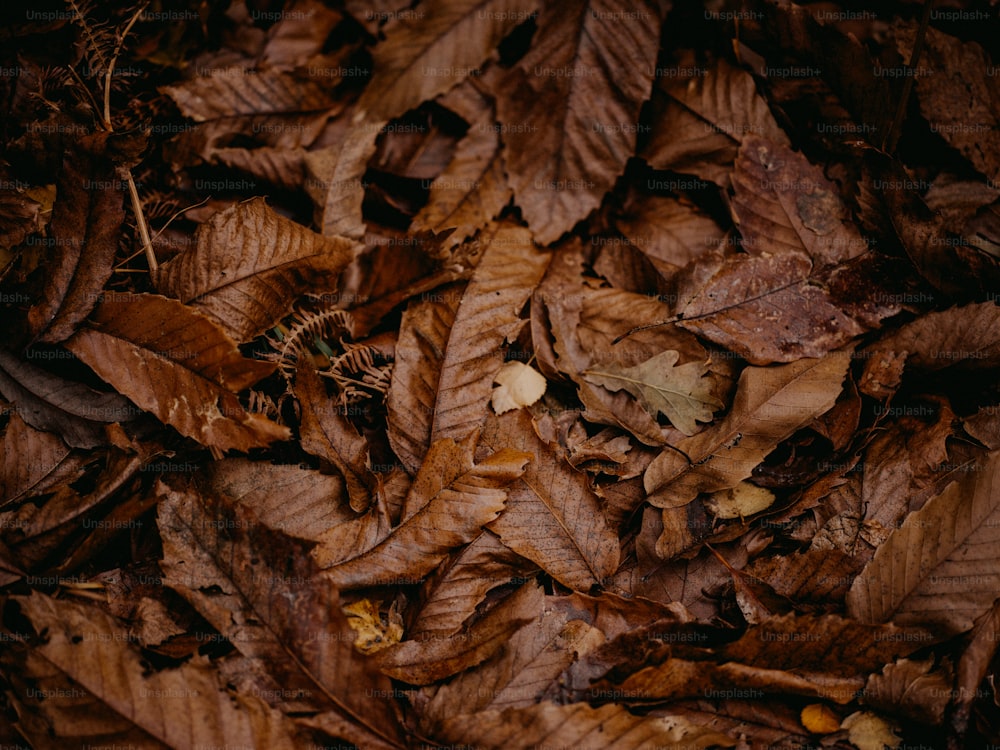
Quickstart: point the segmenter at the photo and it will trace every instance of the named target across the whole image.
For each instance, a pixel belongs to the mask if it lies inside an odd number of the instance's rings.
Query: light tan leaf
[[[371,549],[327,569],[323,575],[343,589],[419,580],[440,563],[451,549],[470,542],[484,525],[492,521],[503,508],[507,495],[503,488],[523,473],[525,464],[534,456],[523,451],[499,450],[478,463],[473,463],[472,444],[473,436],[460,443],[447,439],[434,443],[420,468],[405,502],[402,520],[389,536]]]
[[[624,3],[619,0],[576,0],[543,7],[531,49],[504,77],[497,91],[497,116],[505,131],[505,164],[517,203],[540,244],[551,244],[596,208],[635,152],[640,108],[651,92],[663,9],[657,2]]]
[[[490,710],[456,716],[444,722],[440,736],[448,742],[469,744],[480,750],[505,750],[516,747],[564,747],[576,750],[640,750],[653,747],[665,750],[704,749],[717,746],[734,747],[737,741],[715,730],[694,725],[682,716],[658,717],[642,717],[631,714],[622,705],[606,705],[594,708],[584,703],[565,705],[543,702],[530,707]]]
[[[659,413],[667,417],[675,427],[688,436],[693,435],[697,429],[696,421],[709,422],[713,420],[713,412],[723,408],[724,404],[712,394],[712,381],[704,376],[708,369],[707,364],[699,362],[689,362],[682,365],[676,365],[680,355],[675,351],[669,350],[654,356],[635,366],[623,367],[612,364],[589,368],[582,373],[587,379],[612,391],[627,389],[654,418]]]
[[[470,75],[487,60],[498,43],[516,26],[532,17],[536,6],[536,0],[432,0],[422,7],[419,16],[397,16],[385,30],[386,38],[374,51],[375,71],[358,105],[359,109],[379,119],[392,119],[445,92]]]
[[[234,393],[248,387],[274,370],[273,365],[243,357],[232,340],[209,318],[175,300],[155,295],[139,294],[104,299],[92,315],[93,327],[81,329],[64,344],[99,375],[132,401],[184,435],[198,441],[220,456],[226,450],[246,450],[290,437],[289,430],[259,415],[247,413]]]
[[[666,449],[649,465],[644,476],[644,485],[653,505],[664,508],[679,507],[693,500],[699,492],[714,492],[735,486],[738,482],[751,476],[753,469],[781,442],[833,406],[840,392],[850,360],[850,352],[838,351],[819,359],[805,359],[785,365],[764,368],[748,367],[741,374],[735,399],[728,415],[719,423],[676,444],[675,449]]]
[[[765,488],[757,486],[745,481],[741,481],[733,487],[715,492],[705,501],[707,509],[715,516],[722,519],[745,518],[766,509],[774,503],[775,499],[774,493]]]
[[[765,99],[759,95],[753,78],[748,72],[732,66],[721,57],[716,64],[702,75],[691,77],[678,76],[661,79],[662,83],[655,89],[654,102],[658,116],[653,117],[654,129],[642,155],[654,169],[692,173],[723,186],[727,185],[731,171],[729,166],[735,159],[741,143],[749,134],[757,134],[778,143],[787,144],[788,139],[775,121]]]
[[[340,608],[338,591],[319,575],[308,553],[308,545],[261,525],[249,508],[235,508],[226,498],[185,488],[175,490],[160,482],[156,487],[160,499],[157,522],[163,542],[163,582],[183,596],[271,682],[270,694],[275,702],[285,703],[284,696],[294,696],[298,702],[339,715],[349,741],[381,748],[399,742],[399,729],[391,703],[371,700],[364,691],[388,691],[391,685],[365,656],[355,651],[353,634]]]
[[[449,336],[464,290],[463,285],[454,285],[429,294],[411,302],[403,314],[395,350],[395,359],[390,386],[386,399],[388,415],[388,436],[391,447],[411,475],[416,473],[430,443],[439,378],[446,351]]]
[[[510,361],[505,363],[495,377],[494,382],[498,384],[493,390],[492,401],[493,409],[498,415],[516,409],[532,405],[544,395],[546,387],[546,379],[530,366],[517,361]]]
[[[198,656],[176,668],[151,671],[137,648],[130,644],[127,629],[97,606],[71,601],[58,601],[38,592],[14,599],[37,632],[46,634],[46,640],[30,650],[24,672],[38,682],[21,686],[23,705],[37,715],[46,729],[34,736],[47,748],[53,734],[62,747],[77,746],[99,736],[110,742],[153,748],[237,745],[293,750],[302,744],[292,722],[253,695],[235,697],[225,691],[208,659]],[[22,722],[30,730],[31,722]]]
[[[980,461],[976,460],[959,467],[960,478],[906,519],[877,550],[873,559],[855,580],[846,598],[848,613],[863,622],[884,622],[890,619],[897,623],[923,626],[953,635],[969,630],[975,619],[991,607],[1000,585],[1000,453],[994,452]]]
[[[403,626],[402,619],[395,607],[389,609],[388,623],[383,623],[379,610],[380,602],[372,602],[368,599],[364,598],[342,608],[348,619],[348,625],[356,632],[355,648],[363,654],[373,654],[399,642],[403,635]]]
[[[505,340],[512,340],[523,323],[519,316],[522,308],[545,272],[552,256],[536,247],[528,230],[509,224],[499,224],[479,239],[486,248],[461,301],[449,338],[439,377],[431,437],[432,442],[448,437],[459,441],[481,425],[483,411],[490,398],[493,379],[503,362],[502,346]]]
[[[505,511],[489,528],[498,535],[503,543],[537,564],[561,583],[571,588],[587,591],[595,584],[603,584],[618,566],[620,550],[617,535],[607,525],[596,497],[589,487],[586,475],[573,469],[556,451],[555,447],[540,440],[532,429],[530,417],[523,409],[500,417],[488,416],[479,444],[489,449],[523,451],[534,458],[525,473],[508,490],[509,497]]]
[[[158,291],[201,310],[216,320],[233,339],[242,342],[252,339],[287,314],[293,301],[306,291],[321,292],[335,290],[338,276],[362,246],[343,237],[325,237],[275,213],[260,197],[219,212],[198,229],[196,247],[163,265],[155,276]]]
[[[841,722],[841,727],[848,730],[848,740],[860,750],[895,750],[899,745],[900,738],[894,734],[894,727],[882,717],[869,711],[859,711],[848,716]]]

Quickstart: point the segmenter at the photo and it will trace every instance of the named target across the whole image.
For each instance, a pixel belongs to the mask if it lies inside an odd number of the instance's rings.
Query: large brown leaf
[[[464,287],[456,284],[425,295],[410,303],[400,322],[400,334],[395,349],[395,359],[390,386],[386,398],[388,414],[388,437],[394,452],[411,475],[415,474],[430,444],[439,379],[452,327],[463,296]]]
[[[878,550],[870,563],[855,580],[847,597],[848,612],[862,622],[875,623],[889,621],[932,628],[950,636],[969,630],[975,619],[989,609],[997,595],[1000,570],[1000,454],[994,453],[982,459],[957,467],[960,477],[903,522]]]
[[[699,492],[713,492],[733,487],[740,481],[750,477],[754,467],[783,440],[833,406],[840,392],[850,359],[850,353],[842,350],[817,360],[804,359],[786,365],[764,368],[748,367],[741,375],[736,396],[729,413],[721,422],[665,450],[649,465],[644,476],[644,484],[651,503],[662,508],[680,507],[693,500]]]
[[[720,59],[714,66],[693,77],[681,75],[664,77],[654,91],[654,104],[660,116],[655,118],[652,135],[641,154],[652,167],[690,173],[724,186],[729,182],[729,166],[735,159],[741,143],[753,133],[779,144],[787,144],[787,137],[775,121],[766,102],[758,93],[752,75]]]
[[[369,699],[366,690],[382,694],[391,687],[370,661],[353,648],[354,636],[340,608],[337,588],[319,576],[304,544],[261,526],[248,508],[233,507],[226,499],[183,488],[176,490],[160,483],[158,524],[164,546],[164,583],[185,596],[214,627],[274,680],[271,697],[294,696],[316,709],[333,712],[342,718],[347,739],[375,747],[396,746],[399,731],[391,704]]]
[[[516,201],[540,243],[552,243],[598,206],[635,151],[640,106],[648,98],[652,84],[663,9],[658,2],[625,3],[618,0],[577,0],[543,7],[532,48],[508,73],[497,89],[497,116],[505,131],[505,162]]]
[[[440,233],[446,230],[453,230],[447,240],[447,245],[455,245],[465,240],[497,216],[510,199],[511,192],[507,184],[500,153],[499,128],[494,124],[493,113],[490,108],[470,127],[469,132],[456,149],[454,156],[446,169],[431,182],[428,203],[413,219],[412,228]]]
[[[16,406],[17,411],[26,423],[37,429],[60,434],[68,446],[87,449],[107,443],[105,424],[128,421],[142,413],[130,401],[117,393],[96,391],[85,384],[68,380],[17,357],[6,349],[0,348],[0,393]],[[28,356],[65,357],[63,350],[33,352]]]
[[[234,393],[248,387],[273,371],[273,365],[244,358],[229,337],[207,317],[175,300],[155,295],[139,295],[105,299],[92,315],[93,327],[81,329],[65,345],[103,378],[140,407],[149,411],[184,435],[198,441],[219,455],[226,450],[250,450],[290,436],[288,430],[259,415],[247,413]]]
[[[504,488],[523,473],[525,464],[533,458],[532,454],[514,449],[499,449],[477,463],[473,461],[474,434],[461,443],[446,438],[434,443],[424,460],[405,501],[402,520],[389,536],[371,548],[326,570],[324,575],[343,589],[417,581],[436,567],[451,550],[471,541],[484,525],[492,521],[503,508],[508,496]]]
[[[586,475],[573,469],[553,447],[539,439],[526,412],[519,411],[488,418],[479,443],[491,451],[510,450],[525,451],[534,458],[524,474],[508,491],[509,499],[504,513],[489,528],[498,534],[503,543],[537,564],[564,585],[584,591],[596,584],[601,586],[619,565],[619,544],[613,529],[608,527],[596,497],[588,485]]]
[[[235,699],[222,685],[218,675],[206,658],[198,657],[173,669],[150,670],[123,625],[95,605],[54,599],[38,593],[13,599],[36,632],[46,637],[21,656],[21,672],[27,680],[18,679],[17,702],[22,706],[21,727],[40,748],[86,745],[97,736],[104,741],[147,748],[165,748],[236,745],[292,750],[302,744],[293,723],[255,696],[242,695]],[[9,650],[3,659],[10,664],[16,657]]]
[[[57,185],[58,194],[49,226],[55,258],[47,267],[46,282],[42,299],[28,312],[28,323],[36,341],[55,343],[68,338],[91,311],[99,299],[102,288],[112,274],[112,266],[119,243],[119,235],[124,219],[123,201],[124,185],[107,154],[107,133],[83,136],[66,155]]]
[[[502,346],[506,340],[513,340],[522,324],[520,313],[531,292],[541,279],[552,257],[536,246],[527,230],[510,224],[496,225],[481,238],[485,251],[464,294],[452,327],[437,384],[437,394],[430,440],[435,441],[444,438],[463,439],[482,423],[483,410],[490,399],[493,380],[503,363]]]
[[[155,277],[158,291],[209,314],[236,342],[244,342],[258,335],[288,313],[293,301],[306,291],[323,292],[335,289],[338,277],[360,248],[355,242],[342,237],[323,237],[274,212],[261,197],[217,213],[198,231],[196,247],[162,266]]]
[[[421,7],[420,14],[408,17],[399,15],[386,31],[387,39],[375,49],[375,70],[358,106],[374,118],[387,120],[399,116],[455,86],[486,61],[497,44],[517,25],[535,15],[536,0],[433,0]]]

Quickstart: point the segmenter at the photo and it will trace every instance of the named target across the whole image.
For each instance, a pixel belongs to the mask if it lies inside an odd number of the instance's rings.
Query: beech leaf
[[[472,541],[482,526],[493,520],[503,507],[508,495],[503,488],[523,473],[525,464],[533,458],[530,453],[513,450],[500,450],[477,463],[473,463],[471,436],[460,444],[446,438],[436,442],[426,456],[404,504],[404,516],[399,526],[385,539],[370,549],[326,570],[324,575],[343,589],[386,584],[407,580],[418,580],[436,567],[450,550]]]
[[[888,621],[939,629],[950,636],[970,630],[975,619],[989,609],[996,597],[1000,574],[1000,453],[994,452],[981,463],[973,460],[959,467],[959,478],[906,519],[877,550],[873,559],[855,580],[846,598],[848,612],[860,621],[874,623]]]
[[[668,350],[652,357],[637,365],[630,367],[611,365],[585,370],[584,375],[591,381],[612,391],[625,389],[635,396],[646,410],[654,417],[659,413],[667,417],[674,426],[686,435],[693,435],[697,430],[696,421],[709,422],[713,420],[713,411],[721,409],[725,405],[712,394],[712,381],[705,376],[708,368],[706,363],[690,362],[680,365],[676,364],[680,355],[677,351]]]
[[[104,299],[92,316],[94,327],[81,329],[64,344],[99,375],[140,407],[149,411],[184,435],[198,441],[219,455],[228,450],[246,450],[290,437],[289,430],[259,415],[247,413],[234,394],[273,372],[273,365],[243,357],[232,340],[209,318],[175,300],[155,295],[138,294]]]

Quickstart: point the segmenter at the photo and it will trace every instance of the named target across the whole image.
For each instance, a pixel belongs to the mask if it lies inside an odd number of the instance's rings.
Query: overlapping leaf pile
[[[10,343],[0,350],[3,433],[0,442],[0,745],[45,748],[110,745],[144,747],[804,748],[975,747],[998,742],[997,644],[1000,639],[1000,110],[992,77],[997,53],[961,2],[919,21],[905,3],[874,12],[762,3],[722,8],[594,0],[427,0],[419,4],[301,1],[96,9],[70,1],[62,13],[21,18],[7,33],[24,45],[16,60],[0,185],[0,280]]]

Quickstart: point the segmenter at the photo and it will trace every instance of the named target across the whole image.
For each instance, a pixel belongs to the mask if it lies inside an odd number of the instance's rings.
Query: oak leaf
[[[713,420],[713,412],[723,408],[724,404],[713,395],[711,380],[705,377],[708,367],[705,363],[692,362],[676,365],[680,355],[675,351],[669,350],[654,356],[635,366],[625,367],[612,364],[585,370],[584,375],[587,379],[612,391],[627,389],[652,416],[662,414],[685,435],[693,435],[697,430],[696,421],[709,422]]]

